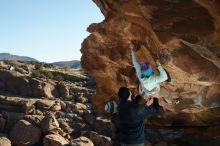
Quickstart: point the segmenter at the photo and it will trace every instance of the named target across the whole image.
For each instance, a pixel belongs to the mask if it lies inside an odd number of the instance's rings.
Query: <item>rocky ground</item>
[[[92,100],[95,94],[95,90],[96,86],[95,81],[81,70],[64,69],[45,64],[32,62],[6,61],[0,61],[0,142],[0,146],[85,146],[113,146],[111,128],[111,124],[109,118],[105,118],[93,108]],[[220,137],[218,135],[220,127],[213,123],[213,127],[201,124],[199,128],[195,126],[186,125],[186,127],[180,127],[167,124],[167,117],[163,121],[164,113],[153,119],[146,120],[147,128],[145,129],[146,137],[146,146],[166,146],[199,145],[208,144],[215,145]],[[213,136],[211,142],[209,136]],[[35,74],[36,72],[40,72],[40,74]]]

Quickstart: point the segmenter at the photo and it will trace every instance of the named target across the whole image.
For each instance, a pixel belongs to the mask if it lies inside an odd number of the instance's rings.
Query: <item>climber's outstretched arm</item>
[[[157,80],[154,82],[160,83],[166,81],[168,78],[166,71],[164,70],[159,61],[158,59],[157,62],[156,62],[158,66],[157,69],[159,70],[159,74],[160,75],[156,76],[155,80]]]
[[[132,61],[134,66],[136,70],[137,76],[139,78],[141,78],[141,67],[138,61],[137,60],[136,56],[136,52],[132,51]]]

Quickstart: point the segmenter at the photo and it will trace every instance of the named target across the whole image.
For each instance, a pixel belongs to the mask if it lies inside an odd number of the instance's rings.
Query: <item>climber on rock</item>
[[[158,59],[156,62],[158,71],[159,71],[159,75],[155,75],[153,70],[150,64],[149,63],[145,63],[141,64],[137,61],[136,54],[137,49],[139,49],[136,41],[130,41],[130,46],[132,54],[132,61],[135,68],[136,69],[137,77],[140,83],[140,85],[139,87],[141,92],[143,92],[143,95],[144,99],[147,99],[147,97],[152,96],[163,97],[167,103],[172,104],[172,98],[169,93],[165,88],[160,88],[160,84],[165,81],[168,80],[168,76],[166,72],[161,65]]]
[[[132,100],[132,95],[129,89],[125,87],[121,87],[118,92],[118,95],[120,100],[118,106],[119,121],[120,131],[120,140],[121,146],[144,146],[145,138],[144,134],[145,126],[144,121],[145,117],[155,116],[159,108],[158,99],[156,98],[148,98],[145,104],[146,105],[140,104],[137,103],[139,102],[135,99],[140,99],[138,98],[133,98]]]

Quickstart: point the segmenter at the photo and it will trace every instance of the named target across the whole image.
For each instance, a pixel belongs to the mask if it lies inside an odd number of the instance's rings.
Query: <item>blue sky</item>
[[[104,18],[99,9],[91,0],[0,0],[0,53],[4,52],[11,53],[16,55],[29,56],[41,61],[49,62],[60,61],[75,60],[79,60],[81,56],[80,52],[81,44],[84,38],[86,38],[89,34],[85,29],[92,23],[97,22],[101,22]]]

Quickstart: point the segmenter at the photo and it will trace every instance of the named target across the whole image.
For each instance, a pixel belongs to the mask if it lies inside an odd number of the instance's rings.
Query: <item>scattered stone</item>
[[[41,122],[44,117],[45,116],[39,115],[25,115],[23,119],[29,122],[34,125],[40,125]]]
[[[50,110],[53,111],[60,111],[62,109],[61,106],[60,102],[59,101],[55,101],[55,102],[52,106],[51,108],[50,106]]]
[[[76,111],[78,111],[83,110],[83,111],[87,109],[86,105],[81,103],[76,103],[75,107]]]
[[[39,99],[41,100],[36,101],[36,108],[40,109],[41,110],[48,110],[54,105],[55,101],[53,100],[43,99]]]
[[[62,83],[58,85],[58,87],[59,93],[61,97],[69,97],[69,93],[70,95],[69,90],[69,88],[64,84]]]
[[[50,113],[47,113],[43,119],[40,124],[41,130],[43,134],[46,134],[53,130],[57,130],[59,128],[59,124],[55,117],[52,113],[48,112]]]
[[[46,135],[43,140],[43,142],[44,146],[67,146],[69,143],[65,138],[58,134],[48,134],[50,135]]]
[[[11,139],[13,144],[15,145],[30,146],[35,144],[39,142],[41,135],[41,130],[37,127],[33,125],[27,121],[23,120],[19,120],[12,129],[10,133],[10,139]]]
[[[83,103],[83,104],[88,102],[88,99],[84,97],[82,95],[76,98],[76,100],[77,102],[82,103]]]
[[[33,115],[42,115],[43,116],[44,115],[42,111],[38,109],[36,109],[33,111]]]
[[[65,101],[66,106],[65,111],[69,113],[69,112],[73,112],[75,110],[74,107],[73,103],[70,101]]]
[[[68,123],[64,121],[60,121],[59,124],[60,128],[65,132],[69,134],[73,132],[75,130],[71,127],[70,127]]]
[[[62,112],[63,111],[67,110],[66,109],[66,103],[61,100],[60,103]]]

